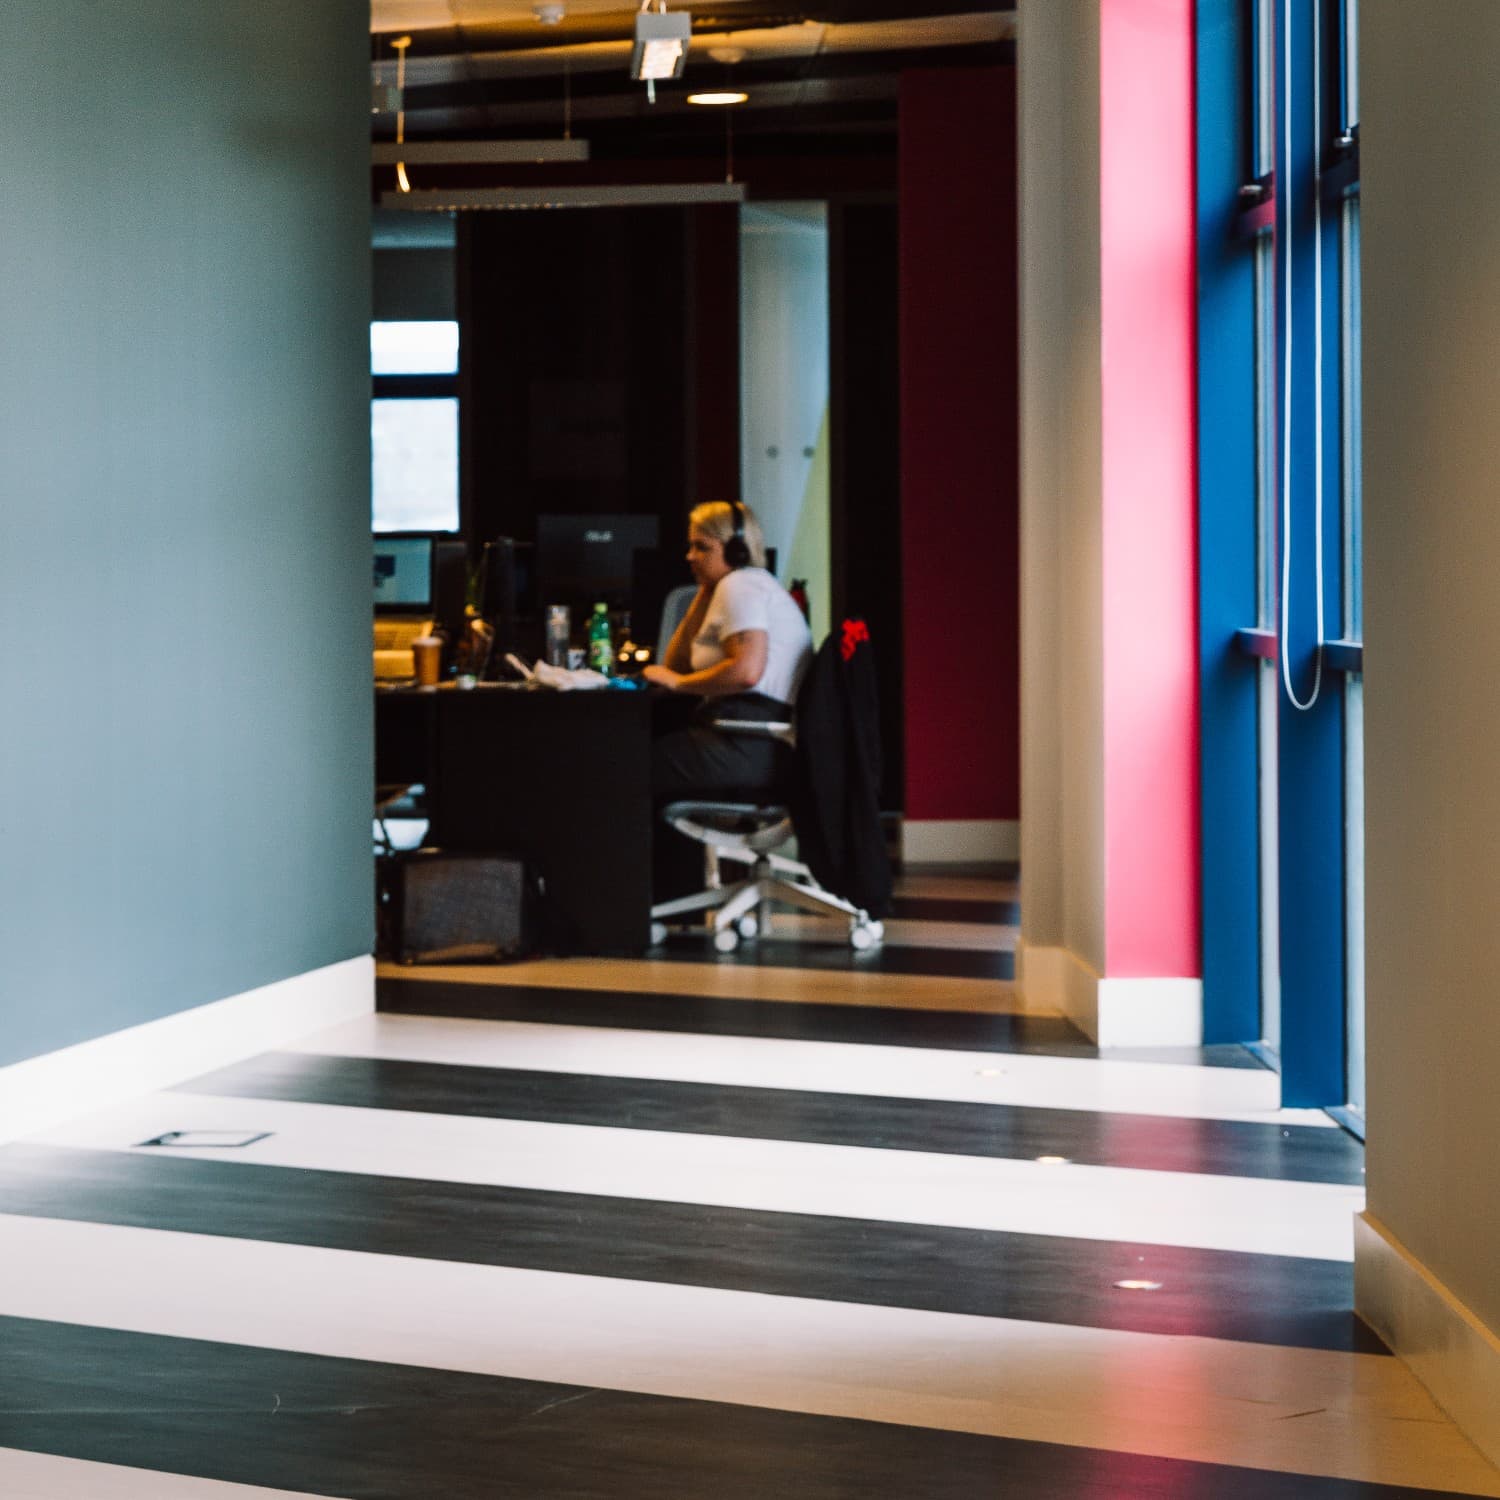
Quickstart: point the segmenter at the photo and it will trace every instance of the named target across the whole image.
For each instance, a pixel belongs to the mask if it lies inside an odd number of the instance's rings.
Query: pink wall
[[[1101,301],[1103,388],[1104,715],[1106,958],[1108,976],[1194,977],[1200,973],[1197,732],[1193,77],[1193,0],[1101,0]]]
[[[914,819],[1013,819],[1019,816],[1019,662],[1016,133],[1014,67],[905,71],[900,86],[900,285],[903,598],[907,817]]]

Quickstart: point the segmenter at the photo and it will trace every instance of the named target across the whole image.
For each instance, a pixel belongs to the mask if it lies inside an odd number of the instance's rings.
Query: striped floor
[[[926,875],[905,882],[885,953],[857,959],[805,921],[781,920],[757,962],[716,963],[686,941],[640,962],[537,962],[498,969],[382,970],[378,1014],[0,1149],[0,1496],[5,1500],[243,1500],[287,1495],[403,1500],[822,1500],[1008,1497],[1225,1497],[1230,1500],[1500,1493],[1500,1478],[1351,1312],[1351,1220],[1363,1202],[1361,1147],[1318,1113],[1275,1108],[1275,1080],[1240,1053],[1214,1049],[1102,1055],[1059,1018],[1024,1014],[1008,979],[1016,910],[1014,882]],[[265,1132],[243,1148],[149,1145],[167,1131]]]

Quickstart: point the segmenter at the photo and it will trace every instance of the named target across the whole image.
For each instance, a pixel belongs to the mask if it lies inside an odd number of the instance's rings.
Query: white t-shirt
[[[717,583],[701,629],[691,644],[691,667],[699,672],[725,659],[721,643],[725,638],[747,630],[766,631],[768,641],[766,669],[752,691],[789,703],[795,702],[796,691],[812,655],[810,627],[795,602],[766,569],[747,567],[731,571]]]

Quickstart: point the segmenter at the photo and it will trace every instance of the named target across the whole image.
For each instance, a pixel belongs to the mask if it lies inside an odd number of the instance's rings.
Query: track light
[[[633,79],[650,82],[683,76],[691,33],[691,16],[687,13],[650,12],[643,10],[636,15],[630,74]]]

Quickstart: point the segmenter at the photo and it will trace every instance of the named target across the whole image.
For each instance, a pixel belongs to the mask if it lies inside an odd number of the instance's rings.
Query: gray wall
[[[368,18],[365,0],[10,0],[0,70],[6,211],[0,223],[6,294],[0,304],[0,671],[0,1065],[367,952],[371,940],[368,475]]]
[[[1101,973],[1104,968],[1103,645],[1099,92],[1100,54],[1098,0],[1019,0],[1020,229],[1021,237],[1022,935],[1029,945],[1065,948]]]
[[[1369,1211],[1492,1329],[1500,1331],[1500,1192],[1493,1164],[1500,1119],[1500,775],[1495,768],[1500,736],[1500,362],[1500,204],[1486,177],[1500,155],[1500,101],[1493,70],[1500,53],[1500,8],[1490,0],[1448,0],[1423,7],[1417,28],[1406,0],[1363,0],[1361,36],[1363,237],[1367,887]]]

